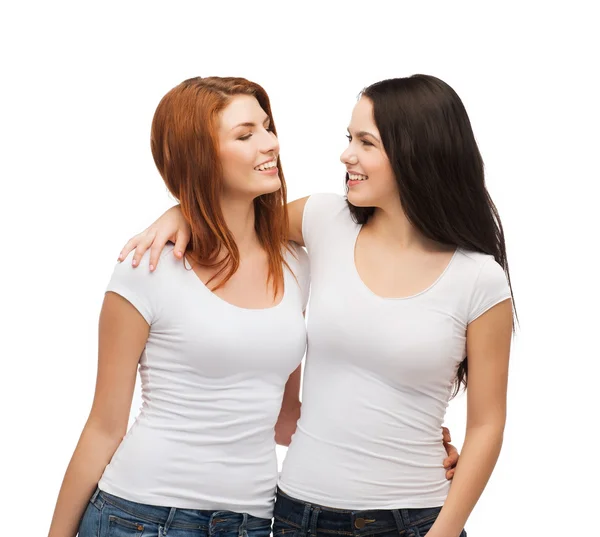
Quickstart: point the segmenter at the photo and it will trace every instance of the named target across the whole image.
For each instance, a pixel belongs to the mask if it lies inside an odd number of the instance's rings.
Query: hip
[[[129,537],[133,536],[154,537],[163,537],[167,535],[174,537],[207,537],[218,532],[220,537],[269,537],[271,530],[271,519],[253,516],[249,514],[223,510],[211,510],[181,509],[173,507],[149,505],[130,501],[107,493],[97,489],[89,503],[80,524],[78,537]]]
[[[338,509],[317,504],[305,502],[291,497],[279,489],[277,495],[274,514],[273,537],[303,537],[310,534],[319,537],[323,537],[335,535],[344,536],[365,537],[375,535],[379,537],[417,536],[424,537],[434,524],[442,507],[431,507],[404,509],[380,509],[352,510]],[[460,537],[466,537],[466,532],[462,530]]]

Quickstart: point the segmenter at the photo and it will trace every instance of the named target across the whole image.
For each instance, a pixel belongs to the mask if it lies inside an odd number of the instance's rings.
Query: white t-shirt
[[[466,329],[468,324],[496,304],[511,297],[504,271],[492,256],[458,249],[442,275],[426,290],[407,298],[383,298],[374,294],[361,280],[354,263],[354,247],[361,227],[353,221],[344,198],[331,194],[312,195],[306,203],[303,220],[303,234],[311,265],[311,298],[308,321],[308,347],[304,378],[301,418],[284,462],[279,485],[284,492],[301,500],[342,509],[385,509],[433,507],[443,505],[450,486],[442,464],[446,454],[442,442],[442,426],[458,366],[466,355]]]
[[[271,518],[278,471],[273,428],[280,410],[284,388],[289,376],[302,361],[306,344],[306,331],[303,315],[309,291],[309,270],[306,252],[295,246],[298,259],[288,253],[286,259],[298,280],[285,268],[284,273],[285,290],[280,303],[269,309],[245,309],[230,304],[211,292],[188,266],[173,256],[171,247],[165,249],[155,273],[149,273],[149,254],[145,255],[137,270],[131,267],[131,256],[116,267],[107,289],[124,297],[140,312],[150,326],[150,333],[139,364],[143,403],[140,413],[115,453],[99,483],[100,489],[128,500],[151,505],[204,510],[229,510],[266,518]]]

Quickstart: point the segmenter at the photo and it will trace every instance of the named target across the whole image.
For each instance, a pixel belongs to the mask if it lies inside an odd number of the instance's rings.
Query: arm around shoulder
[[[289,220],[289,239],[302,246],[305,245],[302,231],[303,215],[305,206],[309,196],[294,201],[287,204]]]

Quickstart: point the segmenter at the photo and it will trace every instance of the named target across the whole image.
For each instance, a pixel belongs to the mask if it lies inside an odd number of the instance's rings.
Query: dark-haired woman
[[[283,465],[275,511],[274,535],[427,535],[431,537],[458,537],[491,474],[501,448],[505,420],[508,365],[513,322],[512,294],[501,222],[485,186],[483,165],[465,108],[452,88],[436,77],[419,75],[375,83],[363,91],[354,109],[348,131],[349,145],[341,157],[346,167],[347,199],[333,194],[314,195],[289,204],[290,238],[308,248],[312,279],[308,329],[309,347],[306,363],[301,417]],[[451,486],[444,476],[441,428],[448,401],[467,380],[467,428],[461,457]],[[155,252],[170,238],[176,241],[175,253],[184,251],[188,232],[175,207],[151,227],[128,243],[123,254],[137,246],[136,258],[154,241]]]

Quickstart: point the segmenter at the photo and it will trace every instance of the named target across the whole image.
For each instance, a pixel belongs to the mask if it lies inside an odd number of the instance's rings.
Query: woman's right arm
[[[68,467],[59,493],[48,537],[74,537],[77,533],[80,521],[97,484],[126,432],[135,385],[138,362],[149,335],[149,326],[142,316],[126,299],[109,291],[105,296],[100,316],[99,327],[99,349],[96,387],[92,408]]]
[[[189,226],[181,213],[180,206],[176,205],[165,212],[148,228],[130,239],[126,244],[119,255],[118,260],[123,261],[131,251],[135,250],[132,262],[133,267],[137,267],[145,252],[150,248],[150,271],[155,271],[162,251],[168,241],[175,243],[173,252],[178,258],[182,258],[191,237]],[[304,208],[308,197],[304,197],[287,204],[289,219],[289,239],[304,247],[304,242],[302,234],[302,223]]]
[[[302,232],[302,228],[304,209],[309,196],[294,201],[287,204],[289,219],[289,239],[302,246],[305,245]]]

